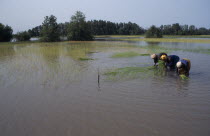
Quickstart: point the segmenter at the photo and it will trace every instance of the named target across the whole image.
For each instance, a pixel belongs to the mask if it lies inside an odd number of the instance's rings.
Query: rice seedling
[[[183,75],[179,75],[182,80],[188,80],[190,78],[188,77],[187,76],[182,74]]]

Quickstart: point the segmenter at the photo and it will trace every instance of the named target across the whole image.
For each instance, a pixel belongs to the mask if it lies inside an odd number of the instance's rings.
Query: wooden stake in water
[[[99,66],[98,69],[98,86],[100,89],[100,77]]]

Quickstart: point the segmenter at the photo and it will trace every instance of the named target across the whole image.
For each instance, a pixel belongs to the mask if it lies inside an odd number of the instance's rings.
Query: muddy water
[[[189,51],[189,46],[173,43],[168,44],[164,43],[148,43],[144,44],[137,42],[123,42],[98,41],[94,42],[71,42],[51,43],[1,44],[0,47],[0,135],[5,136],[19,135],[24,136],[103,136],[111,135],[112,136],[137,136],[141,135],[146,136],[152,135],[157,136],[210,136],[210,87],[209,80],[210,76],[209,69],[210,63],[209,56],[202,48],[210,49],[206,44],[192,44],[193,48]],[[189,80],[182,80],[176,75],[174,71],[167,71],[162,75],[144,76],[144,78],[139,77],[114,80],[107,80],[103,73],[110,69],[126,67],[144,67],[154,65],[149,56],[139,56],[128,58],[112,58],[111,54],[130,51],[141,53],[157,53],[161,51],[167,51],[171,54],[176,54],[183,58],[189,58],[192,62],[192,67]],[[79,58],[90,58],[93,60],[81,61]],[[100,86],[98,83],[98,72],[100,75]]]

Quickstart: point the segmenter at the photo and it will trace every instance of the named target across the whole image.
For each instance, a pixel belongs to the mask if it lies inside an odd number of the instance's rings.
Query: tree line
[[[162,25],[159,27],[154,26],[154,25],[147,29],[145,29],[141,27],[135,23],[130,22],[126,23],[114,23],[109,21],[99,20],[92,20],[87,22],[93,35],[137,35],[146,34],[146,32],[152,28],[152,29],[157,28],[162,35],[210,35],[210,29],[204,28],[205,27],[198,28],[193,25],[181,25],[178,23],[167,25]],[[69,23],[67,22],[63,23],[60,23],[58,24],[59,30],[61,36],[67,36],[67,30]],[[42,27],[41,25],[34,28],[28,30],[32,37],[39,37]]]
[[[126,23],[116,23],[108,21],[100,20],[96,20],[86,21],[85,14],[80,11],[78,11],[71,17],[70,22],[61,23],[57,23],[57,18],[53,15],[45,17],[42,25],[37,26],[27,31],[19,32],[16,34],[12,35],[13,30],[10,26],[6,25],[6,26],[0,23],[0,42],[10,41],[12,37],[16,38],[19,41],[23,41],[30,40],[31,37],[40,37],[41,41],[52,42],[56,41],[60,41],[60,37],[67,37],[68,40],[93,40],[93,35],[136,35],[145,34],[147,38],[160,38],[164,35],[210,35],[210,29],[204,28],[205,27],[198,28],[193,25],[181,25],[177,23],[169,25],[162,25],[159,27],[154,26],[154,25],[147,29],[142,28],[138,24],[130,22]]]
[[[90,20],[92,21],[87,21],[87,24],[90,29],[92,35],[137,35],[144,34],[146,30],[141,27],[135,23],[130,22],[126,23],[114,23],[109,21],[99,20]],[[66,23],[59,23],[58,26],[59,32],[61,36],[67,36],[68,27],[70,23],[68,22],[64,22]],[[33,37],[38,37],[40,36],[41,28],[42,30],[42,25],[40,25],[28,30],[29,34]]]
[[[130,22],[126,23],[114,23],[109,21],[99,20],[90,20],[92,21],[88,21],[88,23],[91,29],[92,34],[95,35],[137,35],[144,34],[145,32],[145,30],[141,27],[135,23]]]
[[[13,31],[11,27],[7,25],[6,26],[1,23],[0,24],[0,42],[7,42],[11,40]]]
[[[210,29],[207,29],[203,27],[199,28],[197,28],[193,25],[181,25],[178,23],[174,23],[176,24],[168,25],[162,25],[161,24],[160,29],[163,35],[209,35],[210,33]]]

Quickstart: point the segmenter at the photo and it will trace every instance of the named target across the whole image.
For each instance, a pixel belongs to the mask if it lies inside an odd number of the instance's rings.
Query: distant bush
[[[4,25],[0,23],[0,42],[8,42],[12,39],[12,35],[13,31],[11,27],[7,25],[5,27]]]
[[[162,38],[162,34],[161,30],[153,25],[153,26],[150,27],[146,32],[146,38]]]
[[[15,37],[17,40],[18,41],[29,41],[31,37],[29,33],[26,31],[22,32],[18,32],[15,36]]]

